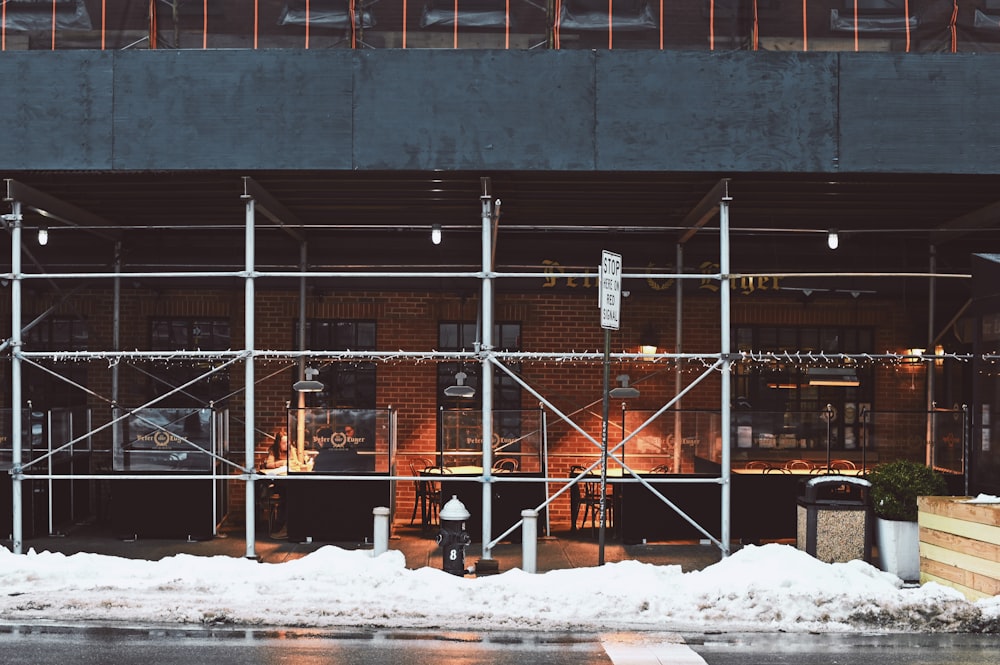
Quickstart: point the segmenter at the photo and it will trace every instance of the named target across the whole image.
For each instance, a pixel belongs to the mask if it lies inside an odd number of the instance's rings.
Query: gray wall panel
[[[0,58],[0,96],[4,103],[4,122],[0,137],[0,169],[107,169],[111,167],[112,131],[112,113],[111,98],[113,62],[113,53],[96,51],[42,52],[6,51]]]
[[[514,169],[589,170],[594,167],[594,59],[590,52],[457,51],[453,50],[367,51],[359,53],[356,91],[355,142],[356,169]]]
[[[1000,104],[1000,57],[994,54],[861,54],[732,52],[366,50],[114,51],[4,52],[0,58],[0,82],[9,120],[0,136],[0,167],[7,171],[50,170],[293,169],[644,170],[732,172],[835,172],[1000,173],[1000,127],[994,111]]]
[[[995,55],[975,54],[846,54],[841,57],[841,166],[843,170],[863,172],[960,173],[1000,173],[1000,123],[997,111],[1000,105],[1000,62]]]
[[[120,53],[116,60],[115,113],[115,169],[351,169],[352,101],[352,52],[343,50],[316,50],[230,51],[141,51]]]
[[[718,54],[614,50],[597,54],[597,141],[599,170],[751,171],[828,171],[836,168],[836,58],[833,54],[809,53],[731,52]]]

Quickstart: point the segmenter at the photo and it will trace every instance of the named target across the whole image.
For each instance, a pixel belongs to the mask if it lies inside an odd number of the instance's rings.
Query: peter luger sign
[[[566,272],[583,272],[579,270],[569,270],[561,266],[558,261],[546,259],[542,261],[545,277],[542,284],[542,288],[563,288],[584,289],[595,288],[599,286],[597,278],[559,277]],[[779,277],[763,276],[749,276],[730,279],[730,290],[742,295],[749,295],[759,292],[780,290]],[[672,278],[662,279],[647,277],[644,283],[653,291],[665,291],[674,287],[676,280]],[[697,288],[715,292],[719,290],[718,280],[706,277],[699,282]],[[719,264],[711,262],[702,262],[698,268],[700,273],[708,275],[719,273]],[[660,268],[648,263],[645,272],[651,275],[671,272],[672,267]]]

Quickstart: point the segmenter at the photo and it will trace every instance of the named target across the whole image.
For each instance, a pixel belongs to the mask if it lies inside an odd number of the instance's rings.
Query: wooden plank
[[[964,521],[927,513],[918,513],[918,522],[921,527],[954,534],[960,536],[993,544],[1000,545],[1000,526],[991,526]]]
[[[974,504],[964,503],[962,499],[943,497],[918,497],[918,510],[929,513],[976,523],[992,526],[1000,526],[1000,504]]]
[[[964,593],[968,590],[977,594],[982,594],[986,596],[992,596],[1000,594],[1000,580],[994,579],[939,562],[921,557],[921,580],[923,581],[925,574],[941,580],[947,580],[951,586],[957,585]]]
[[[919,537],[920,543],[925,543],[965,553],[986,560],[1000,562],[1000,547],[980,541],[960,537],[952,534],[930,529],[921,528]]]
[[[920,581],[922,585],[928,582],[935,582],[948,587],[953,588],[962,593],[969,601],[974,601],[990,597],[996,594],[987,594],[964,586],[947,579],[932,575],[922,571]]]
[[[974,573],[986,576],[996,581],[1000,579],[1000,562],[991,561],[973,556],[962,551],[951,550],[927,543],[920,543],[920,554],[922,558],[959,568],[968,573]]]

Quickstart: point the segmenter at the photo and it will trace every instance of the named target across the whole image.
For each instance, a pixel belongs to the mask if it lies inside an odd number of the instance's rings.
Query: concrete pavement
[[[67,554],[86,552],[138,559],[156,560],[181,553],[203,556],[245,557],[248,551],[243,526],[223,526],[215,538],[196,541],[161,539],[123,540],[112,535],[109,528],[91,524],[71,526],[64,534],[25,539],[22,550],[49,551]],[[680,565],[684,571],[699,570],[720,560],[719,550],[714,546],[689,542],[624,545],[609,536],[605,541],[604,560],[608,563],[626,560],[633,560],[662,565]],[[550,537],[540,536],[537,545],[537,571],[542,572],[551,570],[597,566],[599,559],[599,543],[588,528],[573,534],[568,530],[553,532]],[[408,568],[433,567],[442,569],[442,553],[436,542],[437,528],[421,529],[419,525],[411,527],[404,522],[393,525],[388,548],[403,552]],[[350,549],[368,548],[371,544],[357,543],[293,542],[259,533],[253,547],[258,560],[271,563],[299,558],[328,544]],[[493,549],[492,557],[501,571],[522,567],[522,543],[504,542]],[[481,559],[482,551],[479,542],[466,547],[466,564],[473,565]],[[10,550],[12,541],[6,540],[3,544]]]

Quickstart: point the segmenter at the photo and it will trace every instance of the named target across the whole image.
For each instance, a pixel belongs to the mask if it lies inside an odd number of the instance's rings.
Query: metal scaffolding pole
[[[12,233],[11,254],[11,340],[12,358],[11,369],[12,391],[11,404],[12,420],[12,467],[10,472],[12,477],[12,553],[17,554],[23,553],[22,466],[22,368],[21,364],[22,324],[21,244],[22,240],[22,218],[20,201],[14,200],[12,204],[12,213],[8,219]]]
[[[245,449],[244,462],[246,468],[245,517],[246,558],[255,559],[256,523],[256,497],[254,476],[255,414],[254,354],[255,344],[255,289],[254,276],[255,232],[255,219],[254,198],[246,198],[245,259],[246,266],[244,316],[246,357],[245,365],[244,412],[245,413],[244,442]]]
[[[481,361],[482,419],[482,464],[483,468],[482,487],[482,559],[488,561],[493,558],[490,546],[492,529],[492,493],[491,482],[493,424],[492,420],[493,404],[493,366],[490,357],[493,351],[493,249],[493,208],[488,178],[482,178],[481,210],[482,232],[482,276],[481,319],[482,323],[480,355]]]
[[[721,532],[722,556],[727,557],[730,553],[730,529],[731,477],[731,372],[732,368],[730,330],[731,316],[730,290],[728,286],[728,275],[730,267],[729,221],[729,204],[731,200],[727,189],[719,203],[720,235],[720,279],[721,359],[722,363],[720,399],[722,428],[721,459]]]
[[[935,404],[935,362],[926,362],[925,366],[926,376],[926,408],[927,412],[926,435],[926,465],[933,468],[936,463],[933,442],[933,423]],[[936,246],[932,244],[929,248],[929,271],[931,275],[929,282],[928,307],[927,338],[925,353],[934,355],[936,338],[935,333],[935,315],[936,279],[933,275],[936,269]]]
[[[681,353],[683,346],[683,282],[678,280],[676,292],[675,317],[675,353]],[[681,472],[682,439],[681,405],[678,401],[676,405],[677,410],[674,415],[673,473],[677,474]],[[676,248],[676,261],[675,272],[679,273],[683,271],[684,250],[682,243],[677,243]],[[682,365],[678,362],[675,369],[674,384],[675,394],[680,394],[682,386]]]
[[[112,333],[112,349],[117,352],[121,350],[120,335],[121,289],[122,245],[120,240],[115,240],[115,248],[114,265],[116,276],[113,281],[113,310]],[[114,362],[112,366],[111,381],[111,396],[112,416],[116,416],[119,403],[120,379],[120,363]],[[119,450],[121,445],[120,437],[121,427],[112,427],[112,451]]]
[[[306,304],[307,282],[305,274],[307,267],[307,254],[308,246],[305,240],[301,240],[299,244],[300,256],[300,267],[303,273],[299,283],[298,336],[298,349],[302,351],[306,350]],[[295,442],[299,459],[304,459],[305,425],[304,410],[306,406],[306,397],[304,391],[298,389],[296,405],[299,411],[296,418],[297,427]],[[304,354],[298,358],[298,381],[303,381],[312,377],[306,377],[306,358]]]

